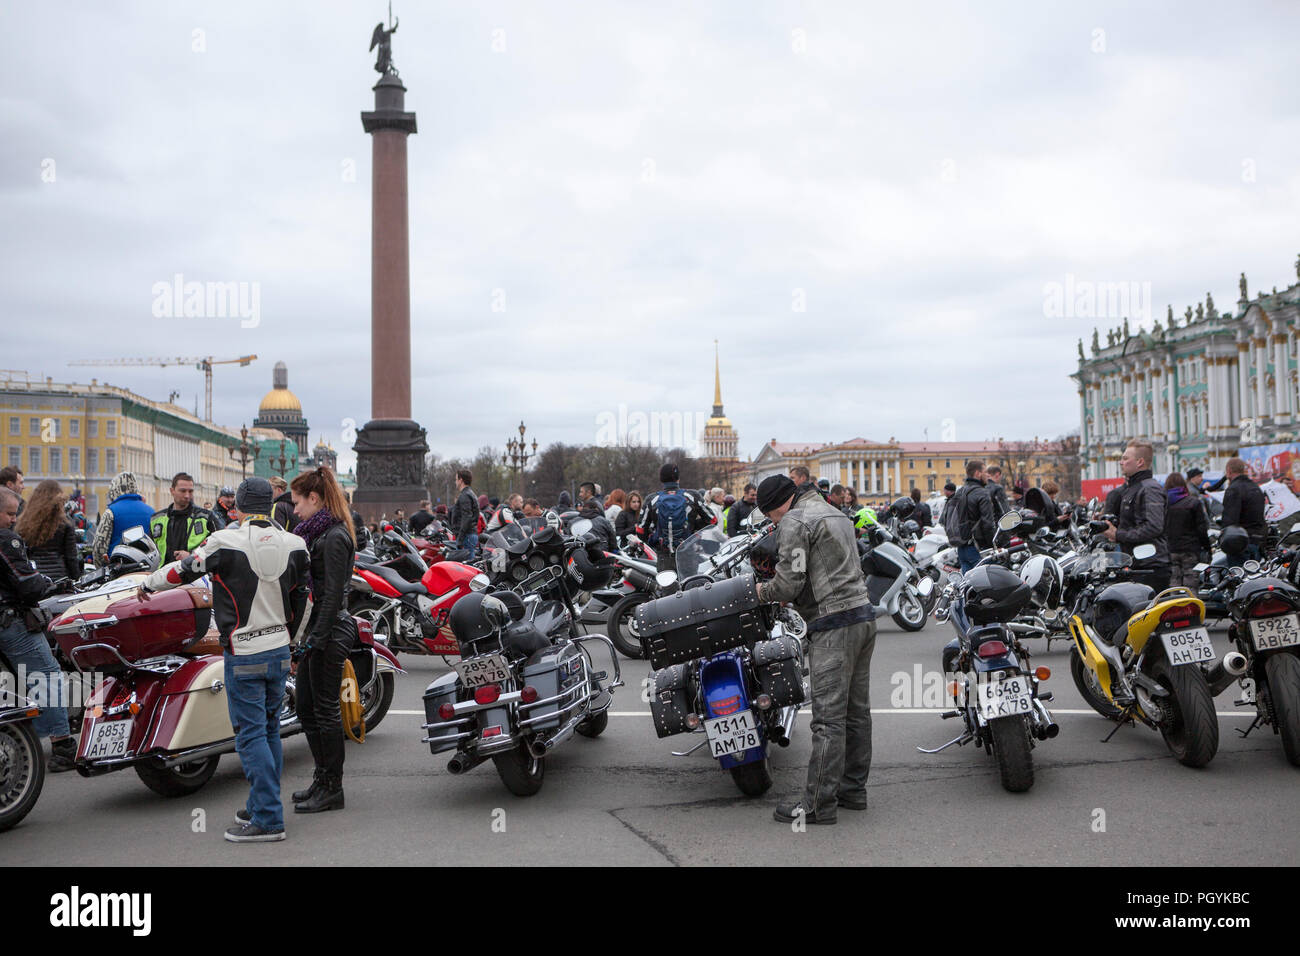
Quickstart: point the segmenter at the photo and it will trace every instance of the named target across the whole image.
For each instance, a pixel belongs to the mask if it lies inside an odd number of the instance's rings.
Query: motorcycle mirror
[[[512,620],[508,607],[500,599],[490,596],[485,596],[481,605],[481,612],[484,618],[494,629],[501,630],[508,626]]]
[[[655,579],[658,586],[665,589],[672,587],[677,583],[677,572],[670,570],[667,570],[656,573]]]
[[[1089,511],[1095,510],[1098,504],[1098,498],[1094,496],[1089,501],[1087,507]]]
[[[1203,572],[1211,566],[1207,563],[1202,562],[1193,567],[1193,571],[1199,574]]]
[[[1015,511],[1009,511],[999,519],[998,525],[1001,530],[1008,531],[1018,526],[1023,520],[1019,512]]]
[[[1154,544],[1140,544],[1133,549],[1132,555],[1135,560],[1144,560],[1154,556],[1157,550]]]
[[[576,537],[581,537],[592,530],[593,522],[589,519],[583,518],[573,522],[570,528],[570,534]]]

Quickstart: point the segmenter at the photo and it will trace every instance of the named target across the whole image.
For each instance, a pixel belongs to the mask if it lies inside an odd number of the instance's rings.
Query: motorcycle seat
[[[407,580],[397,571],[382,564],[368,566],[367,569],[381,578],[401,594],[425,593],[426,589],[420,581],[411,582]]]

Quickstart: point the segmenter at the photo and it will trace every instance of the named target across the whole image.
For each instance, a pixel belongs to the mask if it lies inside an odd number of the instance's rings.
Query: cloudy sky
[[[938,439],[943,419],[953,419],[957,438],[1055,436],[1078,425],[1075,340],[1121,319],[1046,316],[1045,290],[1064,281],[1148,283],[1155,317],[1213,295],[1221,309],[1234,304],[1241,270],[1255,289],[1295,283],[1300,203],[1300,94],[1293,55],[1300,10],[1294,3],[1015,4],[399,2],[393,51],[420,129],[409,141],[414,413],[445,457],[504,442],[522,417],[540,441],[591,442],[611,413],[708,413],[715,337],[721,343],[724,404],[750,456],[767,440]],[[259,354],[252,367],[216,370],[215,420],[232,425],[252,421],[276,360],[285,360],[313,431],[340,446],[344,422],[369,418],[370,145],[358,115],[372,104],[371,30],[387,13],[383,3],[8,3],[0,46],[0,296],[5,367],[84,382],[92,376],[192,407],[203,377],[191,369],[68,369],[68,360],[126,356]],[[188,281],[258,283],[259,321],[155,316],[153,287],[179,273]]]

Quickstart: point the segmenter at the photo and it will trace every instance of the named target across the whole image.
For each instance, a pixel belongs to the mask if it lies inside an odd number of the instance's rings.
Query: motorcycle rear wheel
[[[1096,684],[1096,676],[1085,665],[1076,647],[1072,646],[1070,652],[1070,672],[1076,687],[1088,705],[1102,716],[1112,720],[1118,720],[1122,713],[1104,694]]]
[[[170,768],[166,768],[148,761],[135,764],[137,775],[147,787],[162,796],[170,798],[190,795],[202,788],[214,774],[220,759],[220,754],[211,757]]]
[[[1300,766],[1300,658],[1285,652],[1271,655],[1264,662],[1269,691],[1286,758],[1292,765]]]
[[[586,718],[575,727],[575,733],[588,738],[596,738],[607,728],[609,719],[608,710],[604,710],[597,714],[592,715]]]
[[[891,616],[895,623],[904,630],[910,632],[916,632],[922,630],[925,626],[927,618],[927,612],[924,600],[908,586],[904,588],[899,597],[899,610]]]
[[[1025,792],[1033,786],[1034,778],[1029,723],[1028,717],[1024,715],[995,718],[988,724],[992,733],[994,755],[997,761],[1002,785],[1008,792]]]
[[[732,768],[730,772],[735,783],[742,793],[748,796],[755,797],[765,794],[772,787],[773,779],[771,773],[769,757],[765,755],[762,760]]]
[[[643,654],[639,639],[631,634],[628,626],[637,606],[651,599],[651,595],[644,592],[634,592],[620,599],[611,607],[607,620],[608,636],[619,652],[630,659],[641,659]]]
[[[545,769],[545,758],[532,757],[525,745],[521,743],[511,751],[493,756],[492,760],[507,790],[517,796],[531,796],[539,792],[543,784]]]
[[[10,829],[19,823],[33,808],[42,790],[46,772],[45,758],[40,740],[27,721],[0,725],[0,832]]]
[[[1213,758],[1218,749],[1219,729],[1213,701],[1200,666],[1192,664],[1176,666],[1161,657],[1152,663],[1151,676],[1169,691],[1174,713],[1172,720],[1162,723],[1160,731],[1170,752],[1185,766],[1200,768],[1206,766]]]

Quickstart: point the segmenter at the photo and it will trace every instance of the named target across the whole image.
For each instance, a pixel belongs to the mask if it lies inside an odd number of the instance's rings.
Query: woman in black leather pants
[[[344,808],[342,777],[344,758],[344,734],[341,721],[340,696],[344,662],[358,639],[355,624],[344,608],[344,593],[352,574],[356,545],[351,513],[338,482],[330,469],[323,467],[299,475],[290,486],[295,513],[301,521],[293,531],[304,538],[310,553],[310,584],[313,603],[296,668],[296,707],[315,762],[314,779],[309,789],[293,793],[294,811],[305,813]]]

